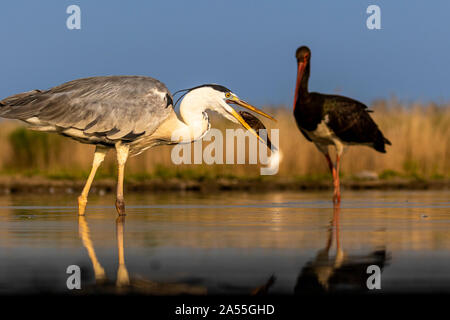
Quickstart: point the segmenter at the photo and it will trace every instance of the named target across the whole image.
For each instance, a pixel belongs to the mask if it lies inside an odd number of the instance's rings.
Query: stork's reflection
[[[114,282],[107,279],[105,272],[96,255],[93,243],[90,236],[90,230],[87,222],[85,216],[79,216],[79,235],[91,261],[94,272],[95,280],[95,285],[86,289],[88,292],[112,294],[117,293],[131,293],[155,295],[177,295],[181,294],[198,295],[206,294],[206,288],[182,283],[160,283],[148,280],[141,277],[130,278],[125,262],[124,243],[124,236],[125,216],[119,216],[116,220],[116,234],[118,254],[118,265],[116,281]]]
[[[368,290],[367,285],[367,279],[371,275],[367,273],[367,267],[371,265],[377,265],[382,271],[385,266],[388,258],[385,248],[381,248],[364,255],[347,255],[341,246],[340,217],[340,206],[338,205],[333,208],[333,215],[329,229],[325,247],[317,252],[315,259],[307,263],[302,269],[296,283],[294,290],[296,294],[300,294],[318,292],[329,292],[347,290],[355,292]],[[330,253],[334,240],[336,244],[336,251],[334,255]]]

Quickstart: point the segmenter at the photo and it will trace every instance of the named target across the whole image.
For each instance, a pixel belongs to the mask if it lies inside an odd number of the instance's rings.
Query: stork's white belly
[[[342,152],[344,148],[345,143],[338,137],[336,135],[327,125],[328,121],[328,115],[326,115],[324,119],[318,124],[316,129],[311,131],[304,130],[308,136],[316,145],[319,149],[323,149],[330,145],[335,145],[338,152]]]
[[[313,142],[327,145],[334,144],[336,140],[340,140],[328,126],[327,124],[328,122],[328,116],[326,116],[324,120],[323,120],[317,125],[316,129],[311,131],[307,130],[304,130]]]
[[[341,140],[327,125],[328,121],[328,115],[326,115],[324,119],[318,125],[316,129],[312,131],[304,130],[308,136],[316,145],[320,150],[325,151],[329,145],[335,145],[338,153],[342,153],[345,146],[356,145],[361,145],[372,146],[372,143],[364,143],[356,142],[354,143]]]

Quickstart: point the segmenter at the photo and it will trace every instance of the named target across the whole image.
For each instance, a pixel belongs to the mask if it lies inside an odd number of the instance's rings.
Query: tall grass
[[[393,100],[375,102],[372,107],[375,111],[372,115],[387,138],[392,142],[392,146],[388,146],[386,155],[379,153],[367,147],[350,147],[344,156],[341,169],[344,177],[350,177],[364,170],[374,171],[384,178],[395,176],[404,176],[424,178],[433,178],[450,177],[450,105],[444,106],[414,104],[406,106]],[[57,135],[26,130],[19,122],[1,121],[0,126],[0,168],[1,174],[38,175],[67,178],[82,178],[87,174],[90,168],[94,148]],[[130,159],[127,165],[127,176],[137,179],[145,179],[153,177],[168,178],[172,177],[202,179],[234,176],[250,178],[259,176],[259,165],[173,165],[170,154],[173,146],[161,146],[149,150],[138,156]],[[276,116],[278,123],[262,120],[269,128],[280,128],[280,147],[284,155],[278,175],[282,177],[302,177],[306,179],[314,179],[324,177],[328,174],[326,163],[322,156],[310,142],[306,141],[297,128],[290,109],[284,108],[270,108],[266,110]],[[99,172],[101,176],[114,176],[116,171],[114,152],[110,152]],[[238,126],[213,116],[212,126],[224,129]],[[210,142],[203,142],[205,147]]]

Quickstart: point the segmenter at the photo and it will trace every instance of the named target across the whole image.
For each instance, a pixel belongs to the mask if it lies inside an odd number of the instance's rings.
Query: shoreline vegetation
[[[450,105],[423,104],[415,103],[406,105],[392,99],[388,101],[376,101],[369,107],[376,112],[371,114],[387,138],[393,143],[389,146],[385,155],[366,147],[350,147],[343,156],[341,176],[343,189],[450,189]],[[268,107],[262,109],[275,116],[278,122],[263,121],[269,130],[279,127],[279,145],[283,155],[278,174],[273,176],[260,176],[260,165],[222,165],[218,164],[176,165],[171,162],[171,146],[162,146],[151,149],[138,156],[129,159],[126,169],[126,190],[131,191],[148,191],[190,190],[194,191],[233,190],[267,191],[286,190],[314,190],[331,189],[331,180],[325,160],[312,144],[305,139],[298,130],[290,108],[280,107]],[[89,172],[95,148],[58,135],[28,130],[21,122],[1,120],[0,128],[0,194],[20,192],[79,192]],[[117,166],[114,152],[110,152],[99,170],[93,185],[93,192],[114,192]],[[220,129],[239,127],[211,114],[212,127]],[[211,142],[203,142],[204,149]]]
[[[204,192],[209,193],[213,192],[234,191],[257,192],[292,191],[300,191],[304,192],[313,191],[332,190],[332,185],[329,179],[313,181],[286,178],[270,179],[243,179],[223,178],[212,180],[187,180],[175,178],[164,179],[155,178],[146,181],[128,180],[125,185],[126,192]],[[38,194],[65,194],[79,193],[84,186],[85,180],[56,180],[47,178],[35,177],[0,177],[0,195],[27,193]],[[450,179],[428,180],[402,179],[378,180],[352,180],[342,179],[341,183],[343,190],[450,190]],[[92,187],[90,193],[102,195],[115,192],[116,180],[110,178],[97,180]]]

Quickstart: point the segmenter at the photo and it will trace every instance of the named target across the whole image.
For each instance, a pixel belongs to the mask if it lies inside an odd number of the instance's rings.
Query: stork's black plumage
[[[333,200],[340,203],[339,178],[339,161],[345,145],[365,145],[371,147],[380,152],[385,153],[385,144],[391,144],[389,140],[385,138],[380,130],[369,114],[370,110],[364,104],[353,99],[337,95],[330,95],[312,92],[308,92],[308,83],[310,72],[310,66],[311,52],[308,47],[304,46],[297,49],[296,54],[298,69],[296,88],[294,102],[294,116],[299,129],[308,140],[314,142],[320,151],[324,153],[333,176],[335,191]],[[337,150],[337,155],[336,164],[332,163],[328,153],[328,145],[334,145]]]
[[[315,131],[320,123],[324,121],[329,129],[345,144],[365,144],[380,152],[385,153],[385,144],[392,144],[383,135],[376,124],[370,116],[367,106],[355,100],[346,97],[335,95],[328,95],[317,93],[308,93],[307,95],[303,95],[301,100],[298,100],[294,113],[298,126],[307,139],[313,141],[305,131]]]

